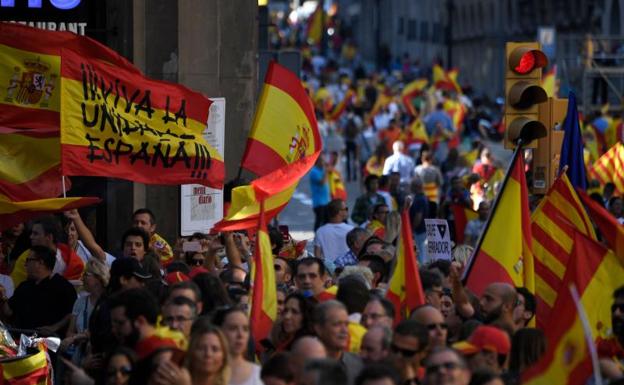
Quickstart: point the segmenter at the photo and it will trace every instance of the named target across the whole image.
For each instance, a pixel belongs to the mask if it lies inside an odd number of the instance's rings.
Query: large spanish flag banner
[[[591,214],[591,218],[598,228],[603,238],[606,242],[611,250],[613,250],[616,256],[624,263],[624,225],[620,224],[616,218],[607,210],[591,198],[583,190],[577,190],[579,196]]]
[[[590,330],[593,338],[603,335],[607,330],[611,329],[611,316],[610,307],[612,303],[611,293],[622,284],[622,277],[624,277],[624,267],[611,252],[595,241],[578,232],[574,232],[574,248],[566,269],[566,273],[553,310],[557,317],[552,317],[544,330],[548,340],[548,348],[542,359],[535,365],[524,372],[522,383],[526,385],[557,384],[580,385],[585,384],[592,372],[592,366],[583,326],[569,288],[573,284],[579,293],[580,301],[586,313]]]
[[[53,375],[47,359],[45,350],[41,349],[38,353],[22,357],[7,359],[0,363],[0,370],[2,374],[3,384],[10,385],[48,385],[53,383]]]
[[[252,333],[255,341],[257,350],[262,349],[261,341],[268,338],[274,321],[277,317],[277,306],[276,283],[274,265],[274,258],[272,252],[271,242],[268,234],[264,212],[263,202],[261,204],[255,250],[252,268],[252,296],[250,320],[252,327]]]
[[[242,167],[260,176],[320,151],[321,145],[313,104],[302,85],[298,77],[293,73],[275,62],[271,62],[267,71],[263,89],[259,99],[253,124],[249,135],[246,149],[242,161]]]
[[[618,194],[624,194],[624,145],[618,142],[615,146],[612,147],[597,160],[589,170],[590,177],[598,180],[603,185],[609,182],[614,183]]]
[[[549,321],[549,317],[554,306],[558,295],[563,289],[561,285],[574,245],[574,231],[578,231],[592,239],[596,239],[596,235],[591,221],[570,182],[566,173],[562,173],[555,181],[531,216],[532,243],[535,260],[535,293],[537,301],[536,323],[539,328],[545,328]]]
[[[49,128],[59,130],[61,53],[61,48],[70,48],[87,55],[112,63],[131,72],[138,73],[137,69],[129,62],[113,50],[90,38],[67,32],[46,31],[13,23],[0,22],[0,126],[30,129]]]
[[[73,50],[63,50],[61,70],[61,135],[62,169],[64,175],[79,175],[112,177],[150,184],[201,184],[215,188],[222,188],[225,173],[223,158],[203,137],[211,102],[208,98],[183,86],[149,79],[114,64],[101,61],[95,57],[85,56]]]
[[[425,303],[425,297],[419,274],[413,240],[409,212],[411,201],[401,210],[401,230],[397,252],[397,257],[395,269],[390,279],[386,297],[394,304],[396,316],[395,323],[408,318],[411,312],[417,307]]]
[[[476,247],[465,275],[466,286],[479,297],[487,285],[494,282],[505,282],[517,287],[525,287],[534,293],[534,275],[533,257],[531,249],[531,241],[530,212],[528,202],[528,196],[522,151],[516,150],[502,188],[496,200],[485,229]]]

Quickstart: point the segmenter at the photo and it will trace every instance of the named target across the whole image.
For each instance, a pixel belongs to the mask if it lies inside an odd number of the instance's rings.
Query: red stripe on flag
[[[64,206],[55,209],[35,210],[21,210],[10,213],[6,213],[0,214],[0,232],[20,223],[26,222],[32,219],[46,214],[62,212],[74,209],[92,205],[99,203],[101,201],[99,198],[85,197]]]
[[[472,272],[479,271],[478,275],[473,273],[469,275],[466,286],[475,294],[480,297],[485,289],[490,283],[497,282],[503,282],[513,284],[513,281],[503,266],[494,258],[488,254],[481,248],[476,256],[475,254],[472,268]]]
[[[553,291],[557,292],[561,284],[562,280],[551,271],[547,266],[543,264],[538,260],[536,258],[535,263],[535,274],[540,277],[543,281],[551,287]]]
[[[224,219],[213,226],[213,230],[218,231],[227,231],[244,230],[252,228],[256,228],[258,224],[258,212],[257,214],[252,215],[247,218],[238,220],[228,220],[230,221]],[[266,217],[268,222],[272,219],[284,209],[287,205],[287,203],[283,205],[265,212]]]
[[[23,183],[15,184],[9,182],[5,180],[0,179],[0,192],[12,200],[17,201],[36,200],[46,198],[56,197],[62,194],[62,176],[60,163],[58,165],[45,171],[36,177]],[[69,178],[66,178],[66,189],[69,190],[70,186]]]
[[[0,109],[2,112],[0,115],[0,126],[5,126],[15,128],[20,128],[26,130],[35,132],[41,130],[49,130],[53,127],[57,132],[57,136],[59,135],[60,119],[60,115],[58,111],[54,111],[38,108],[19,107],[11,104],[4,103],[0,105]],[[36,116],[35,120],[32,116]]]
[[[538,225],[534,223],[532,229],[532,234],[535,239],[558,260],[566,267],[569,257],[569,252],[563,249],[558,242],[557,242],[547,233]]]
[[[249,137],[247,141],[245,160],[245,163],[250,164],[254,164],[254,170],[258,172],[259,175],[264,175],[270,173],[276,169],[275,165],[280,165],[279,168],[288,164],[285,161],[273,148],[262,142],[253,138]]]
[[[47,365],[45,367],[36,369],[21,376],[14,377],[6,380],[6,384],[15,385],[31,385],[40,384],[46,381],[49,374],[49,371]]]

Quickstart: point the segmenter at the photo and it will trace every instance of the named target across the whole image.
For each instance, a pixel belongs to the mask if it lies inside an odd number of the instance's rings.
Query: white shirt
[[[330,262],[333,264],[336,258],[345,254],[349,249],[346,243],[346,234],[353,229],[353,226],[345,223],[328,223],[322,226],[317,229],[314,241],[314,245],[319,247],[325,260]]]
[[[384,163],[383,171],[383,175],[387,175],[393,172],[399,172],[400,176],[401,183],[409,183],[413,175],[414,166],[414,162],[412,158],[401,153],[395,153],[386,159]]]
[[[259,365],[253,364],[252,363],[253,367],[251,375],[244,381],[245,382],[235,384],[231,381],[229,385],[263,385],[263,383],[260,377],[261,372],[261,368]]]

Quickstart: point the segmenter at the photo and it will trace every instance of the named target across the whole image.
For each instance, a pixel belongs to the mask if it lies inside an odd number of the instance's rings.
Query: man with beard
[[[613,336],[607,339],[599,338],[597,342],[597,349],[600,360],[601,369],[603,376],[609,379],[618,378],[624,376],[624,285],[615,290],[613,294],[614,302],[611,307],[612,328]]]
[[[134,349],[139,341],[153,335],[155,331],[159,309],[156,299],[146,290],[137,288],[119,292],[110,299],[110,308],[112,332],[118,343],[128,347]]]
[[[517,303],[517,295],[515,287],[509,284],[500,282],[496,282],[487,286],[480,299],[480,308],[484,323],[494,325],[511,332],[514,330],[513,313]]]

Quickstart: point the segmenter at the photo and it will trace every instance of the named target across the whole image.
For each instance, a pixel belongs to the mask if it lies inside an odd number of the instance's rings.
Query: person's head
[[[360,255],[358,265],[360,266],[364,266],[369,268],[373,274],[373,287],[377,287],[378,284],[385,281],[387,273],[388,268],[384,260],[381,256],[374,254],[365,254],[361,256]]]
[[[30,253],[26,259],[25,264],[26,273],[29,279],[37,280],[37,281],[47,277],[52,273],[56,262],[56,252],[46,246],[40,245],[31,246]]]
[[[419,271],[422,285],[425,293],[425,302],[438,309],[440,309],[441,305],[441,300],[443,293],[443,280],[441,274],[435,271],[421,268]]]
[[[427,270],[434,271],[440,274],[442,278],[442,286],[445,288],[449,288],[451,285],[449,278],[451,266],[451,261],[444,259],[437,259],[427,265]]]
[[[359,253],[362,247],[366,241],[371,235],[369,231],[363,228],[359,227],[355,227],[347,233],[346,237],[346,241],[347,245],[352,252],[356,255]]]
[[[295,340],[291,348],[290,367],[293,371],[297,379],[300,379],[306,362],[313,359],[322,359],[327,357],[327,352],[325,347],[321,341],[317,338],[312,336],[304,336]]]
[[[429,343],[431,347],[438,346],[446,346],[448,331],[448,326],[442,313],[436,308],[431,305],[422,305],[414,310],[410,318],[422,324],[427,328],[429,335]]]
[[[470,372],[462,355],[455,350],[447,347],[441,348],[434,348],[426,359],[424,364],[425,368],[425,376],[424,383],[427,385],[468,385],[471,377]]]
[[[339,279],[338,286],[338,290],[336,296],[336,300],[340,301],[346,306],[348,314],[362,313],[370,297],[369,288],[365,278],[358,274],[351,274]]]
[[[194,303],[196,310],[196,314],[201,314],[203,308],[202,297],[202,293],[198,285],[193,281],[181,281],[169,286],[167,293],[166,302],[170,301],[177,297],[183,297],[188,299]]]
[[[209,314],[216,309],[223,306],[230,305],[231,301],[225,287],[219,278],[209,273],[201,273],[194,276],[192,280],[196,285],[199,290],[199,296],[195,296],[200,299],[201,304],[198,304],[198,312],[201,314]]]
[[[77,245],[79,238],[77,230],[75,225],[73,221],[69,220],[64,224],[64,229],[67,241],[67,244],[73,249],[74,249],[78,246]]]
[[[151,293],[144,289],[129,289],[120,292],[111,297],[109,303],[111,315],[111,329],[112,333],[120,344],[133,348],[140,339],[144,338],[153,330],[156,325],[159,312],[158,303]]]
[[[340,223],[345,221],[348,217],[348,209],[347,205],[345,201],[341,199],[334,199],[328,203],[327,208],[327,215],[331,223]]]
[[[106,264],[95,258],[92,258],[87,261],[82,278],[85,290],[90,293],[94,293],[96,292],[101,293],[108,286],[110,279],[110,270]]]
[[[243,289],[247,290],[247,282],[246,284],[247,273],[244,269],[238,266],[234,265],[230,265],[220,273],[219,277],[223,283],[226,289],[237,288]]]
[[[360,349],[360,357],[367,363],[381,362],[387,358],[390,353],[390,347],[392,340],[392,332],[390,328],[383,326],[374,326],[369,328],[365,335],[363,336]]]
[[[245,310],[237,306],[217,310],[212,319],[214,324],[220,327],[227,339],[231,356],[236,357],[244,355],[247,349],[250,335],[250,326],[249,319]]]
[[[106,385],[128,385],[130,377],[136,363],[136,357],[134,351],[126,347],[119,346],[108,356],[104,367],[106,375],[105,382]]]
[[[311,334],[312,330],[311,323],[313,305],[310,300],[305,297],[299,292],[295,292],[288,295],[285,300],[284,309],[281,316],[282,324],[282,328],[285,335],[290,336],[306,334]]]
[[[228,343],[224,333],[216,326],[210,323],[209,319],[205,318],[200,318],[194,323],[192,328],[187,352],[185,361],[185,365],[191,374],[191,378],[215,377],[215,384],[225,385],[228,384],[230,375],[230,363]]]
[[[481,202],[480,203],[478,207],[478,216],[481,221],[486,221],[488,217],[490,210],[490,203],[486,200],[485,200]]]
[[[298,261],[295,270],[295,282],[298,289],[304,292],[309,291],[315,296],[320,294],[324,289],[325,278],[326,270],[323,261],[319,258],[314,257],[312,258],[305,258]]]
[[[265,385],[295,385],[295,374],[290,365],[290,357],[289,353],[279,352],[272,355],[262,366],[260,377]]]
[[[375,205],[374,205],[372,213],[372,219],[375,219],[379,221],[384,224],[386,223],[386,219],[390,210],[389,209],[388,205],[384,203],[379,203]]]
[[[392,147],[394,154],[396,154],[403,153],[404,149],[405,146],[403,142],[399,141],[395,141],[392,145]]]
[[[521,328],[527,326],[529,322],[535,314],[536,310],[536,302],[535,297],[529,290],[524,287],[516,287],[517,297],[516,305],[513,310],[513,318],[514,324],[516,328]]]
[[[497,282],[491,284],[486,287],[480,299],[480,308],[486,324],[490,324],[496,321],[507,320],[513,320],[513,310],[517,301],[517,295],[516,290],[512,285],[505,283]]]
[[[516,331],[513,336],[511,342],[511,349],[509,363],[509,371],[513,373],[521,373],[526,369],[536,364],[545,352],[547,341],[543,331],[535,328],[523,328]]]
[[[364,183],[367,192],[371,194],[373,194],[377,192],[379,187],[379,178],[377,175],[371,174],[365,178]]]
[[[184,296],[180,296],[172,298],[165,303],[162,309],[162,322],[173,330],[177,330],[183,333],[188,339],[190,336],[192,323],[194,322],[198,315],[196,302]]]
[[[391,328],[393,327],[395,312],[394,306],[390,301],[383,297],[373,296],[369,300],[362,313],[361,324],[365,327],[369,329],[375,326],[381,326]]]
[[[483,164],[488,164],[488,165],[492,163],[492,154],[489,148],[487,147],[485,147],[481,150],[480,159]]]
[[[349,336],[348,329],[348,313],[345,305],[338,301],[334,300],[330,300],[319,304],[315,307],[313,315],[313,325],[314,331],[326,348],[330,356],[336,357],[340,357],[341,352],[345,351],[348,347],[348,340]]]
[[[613,304],[611,308],[612,326],[613,332],[617,339],[619,340],[620,344],[624,345],[624,285],[614,291],[613,296],[614,300]]]
[[[611,213],[617,218],[619,218],[623,216],[623,209],[624,207],[622,198],[618,196],[613,196],[609,199],[608,204],[608,208]]]
[[[400,385],[400,377],[393,369],[386,365],[375,364],[373,365],[368,365],[360,372],[355,381],[355,385]]]
[[[372,254],[379,255],[383,250],[385,246],[385,242],[376,236],[371,236],[365,241],[363,246],[358,255],[358,257],[362,256],[366,254]]]
[[[429,334],[426,327],[414,320],[404,320],[399,323],[394,330],[391,347],[391,357],[396,364],[398,368],[410,367],[415,371],[419,368],[422,360],[426,354],[429,344]]]
[[[460,341],[452,346],[459,351],[466,357],[471,370],[484,369],[491,370],[499,374],[503,369],[511,348],[511,344],[508,333],[496,327],[487,325],[483,325],[476,328],[467,341]]]
[[[615,191],[615,184],[612,182],[607,182],[604,186],[603,191],[603,195],[604,199],[609,200],[613,195]]]
[[[314,359],[309,361],[304,365],[302,378],[299,383],[302,385],[342,385],[347,384],[348,380],[346,372],[342,365],[338,361],[330,359]]]
[[[450,316],[454,315],[454,303],[450,289],[446,288],[444,289],[443,290],[443,294],[441,300],[441,304],[440,311],[444,317],[445,319]]]
[[[146,208],[140,208],[133,213],[133,226],[137,227],[142,229],[150,235],[152,235],[156,230],[156,220],[154,215],[152,211]]]
[[[289,262],[284,258],[280,257],[276,257],[274,261],[275,276],[277,284],[290,284],[292,277],[292,269]]]
[[[55,216],[49,215],[40,218],[33,222],[30,236],[31,244],[34,246],[44,246],[54,250],[56,250],[56,244],[62,241],[62,228],[59,220]]]
[[[136,258],[140,262],[142,261],[149,250],[149,235],[143,228],[137,227],[133,227],[124,232],[121,243],[123,256]]]
[[[143,269],[139,262],[135,258],[127,257],[121,257],[114,260],[111,266],[110,273],[110,278],[108,290],[113,293],[121,290],[144,287],[145,280],[151,278],[151,275]]]

